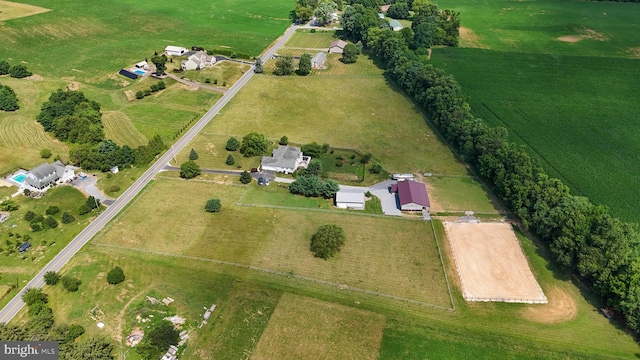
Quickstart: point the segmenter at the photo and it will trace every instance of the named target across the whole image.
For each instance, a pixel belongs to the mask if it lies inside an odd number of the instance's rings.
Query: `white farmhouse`
[[[22,183],[21,190],[27,189],[31,191],[45,192],[49,186],[62,183],[69,182],[74,179],[75,175],[74,171],[70,167],[66,166],[60,161],[57,161],[52,164],[46,163],[38,166],[27,173],[25,178]]]
[[[303,155],[299,147],[285,146],[280,145],[278,148],[273,150],[271,157],[263,156],[261,162],[261,169],[264,171],[273,171],[288,174],[292,173],[299,168],[307,168],[311,157]]]
[[[216,61],[215,57],[209,55],[205,51],[200,51],[190,56],[189,56],[188,60],[184,60],[180,63],[183,70],[193,70],[202,69],[208,66],[213,65]]]
[[[170,45],[165,48],[166,55],[169,56],[183,56],[187,51],[187,49],[183,47],[173,46]]]

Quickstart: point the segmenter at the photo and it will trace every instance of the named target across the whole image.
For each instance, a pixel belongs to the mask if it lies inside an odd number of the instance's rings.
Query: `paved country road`
[[[103,212],[81,232],[61,251],[46,265],[37,274],[0,312],[0,323],[7,323],[25,306],[21,297],[27,288],[41,288],[44,284],[43,275],[49,271],[58,271],[96,234],[110,221],[147,185],[151,179],[167,165],[173,156],[184,148],[210,121],[254,75],[253,65],[196,124],[190,129],[133,184],[110,206]],[[270,48],[261,55],[265,62],[272,57],[276,50],[284,44],[296,30],[297,26],[291,26],[285,32],[281,38]]]

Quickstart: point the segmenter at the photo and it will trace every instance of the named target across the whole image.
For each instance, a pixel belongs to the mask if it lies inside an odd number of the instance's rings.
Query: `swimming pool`
[[[19,183],[21,183],[25,180],[26,176],[25,174],[20,174],[13,176],[11,179]]]
[[[146,74],[146,71],[138,69],[137,69],[133,71],[135,72],[133,73],[137,73],[136,74],[141,76]]]

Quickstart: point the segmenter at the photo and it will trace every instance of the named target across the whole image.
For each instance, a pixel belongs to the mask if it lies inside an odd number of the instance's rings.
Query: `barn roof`
[[[426,186],[422,183],[410,180],[402,181],[397,183],[399,201],[401,206],[406,204],[413,203],[428,207],[430,206],[430,203],[426,189]]]

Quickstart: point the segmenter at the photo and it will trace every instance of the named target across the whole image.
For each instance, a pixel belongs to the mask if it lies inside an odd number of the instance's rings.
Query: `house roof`
[[[297,160],[302,153],[301,152],[300,148],[291,146],[282,146],[281,144],[278,148],[273,150],[271,157],[263,156],[261,161],[261,165],[266,166],[286,168],[295,169]]]
[[[338,47],[342,49],[347,45],[347,42],[342,40],[337,40],[333,42],[332,42],[329,47],[330,48],[334,47]]]
[[[62,162],[58,160],[52,164],[46,163],[42,164],[31,170],[25,180],[26,183],[36,188],[42,188],[57,180],[63,176],[65,170],[65,166]]]
[[[422,206],[430,206],[430,203],[426,189],[426,186],[422,183],[411,180],[402,181],[397,184],[398,193],[399,201],[401,206],[406,204],[413,203],[418,204]]]
[[[393,19],[389,21],[389,23],[390,27],[395,29],[396,28],[403,28],[403,25],[397,20]]]
[[[201,62],[211,62],[214,58],[214,57],[207,54],[207,53],[203,51],[199,51],[194,54],[190,56],[189,55],[189,60],[196,62],[196,63]]]
[[[165,51],[178,52],[183,52],[187,51],[187,49],[183,47],[168,45],[165,49]]]
[[[363,192],[358,192],[338,191],[336,194],[336,202],[353,203],[359,203],[364,204],[365,200],[365,196]]]
[[[312,64],[315,63],[320,64],[324,64],[324,63],[326,59],[326,53],[324,52],[319,52],[311,59]]]

